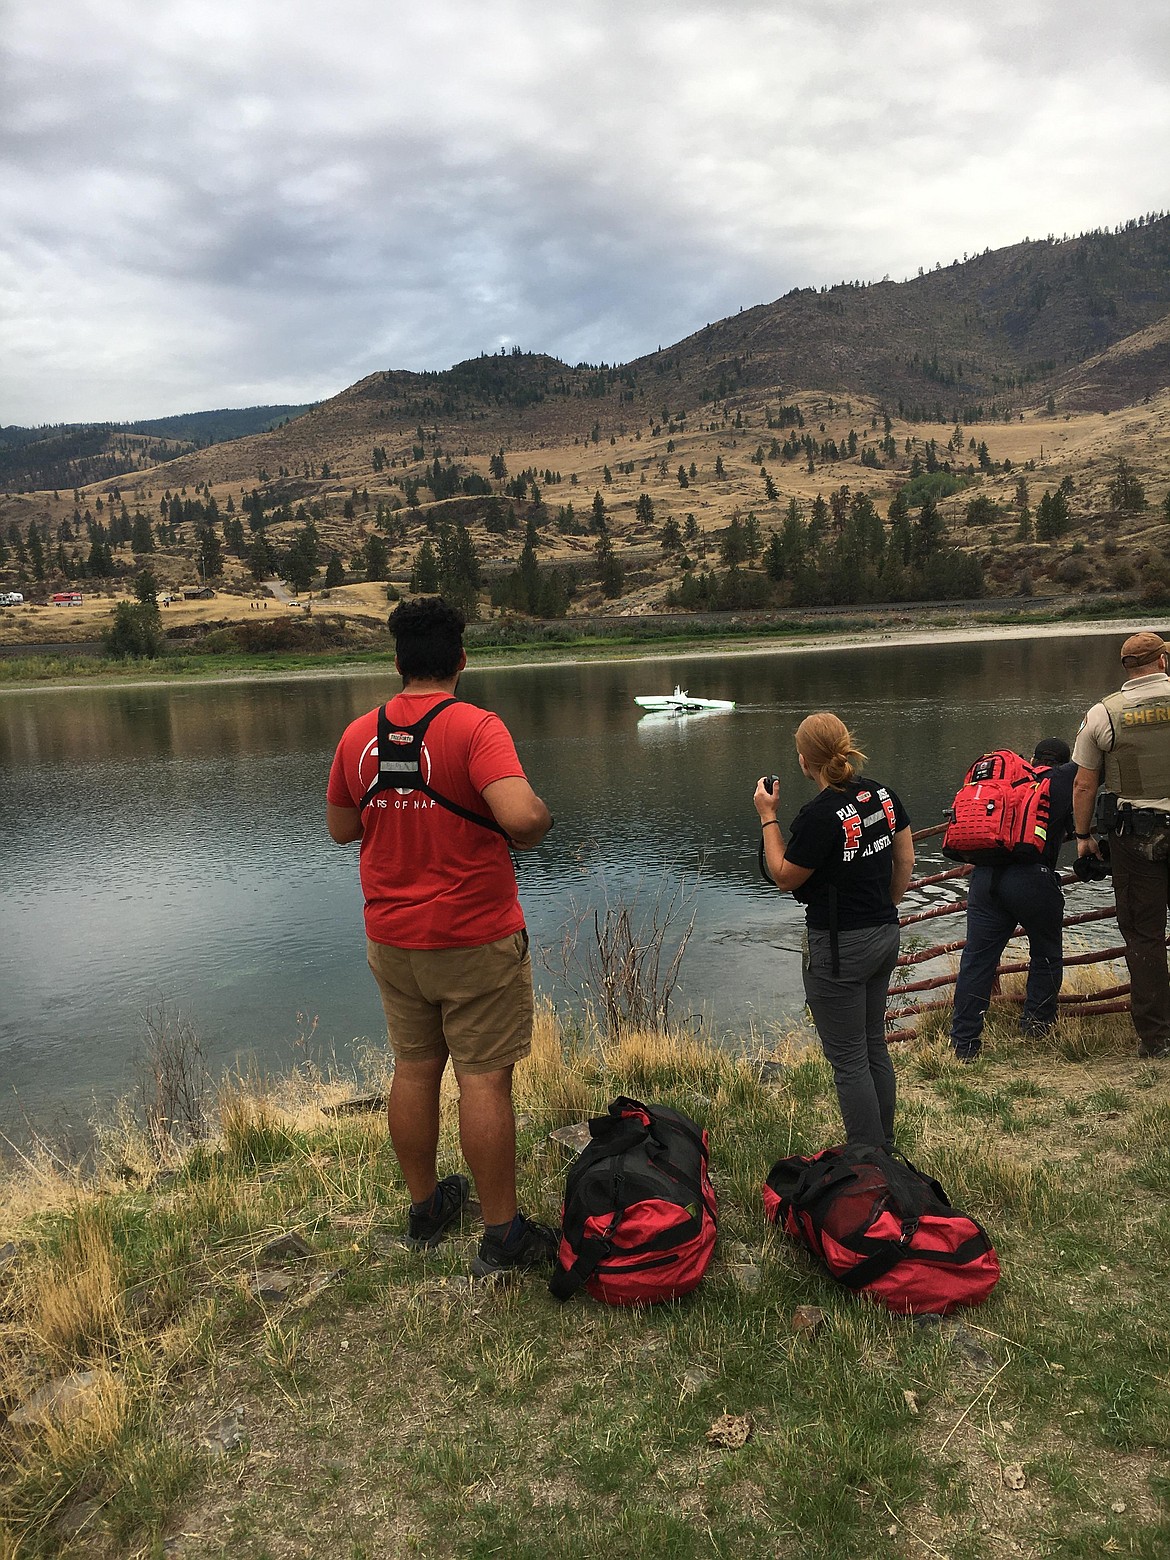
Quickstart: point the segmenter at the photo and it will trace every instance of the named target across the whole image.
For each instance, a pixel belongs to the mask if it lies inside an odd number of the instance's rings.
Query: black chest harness
[[[392,724],[388,718],[385,705],[379,707],[377,718],[377,745],[378,767],[376,776],[358,803],[358,812],[363,812],[376,795],[386,790],[420,791],[457,816],[488,829],[507,839],[506,833],[492,817],[474,812],[445,797],[431,787],[422,773],[423,739],[435,717],[458,701],[452,696],[437,703],[412,725],[402,726]]]

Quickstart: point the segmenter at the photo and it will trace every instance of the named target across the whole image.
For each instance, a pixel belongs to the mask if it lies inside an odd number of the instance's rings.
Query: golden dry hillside
[[[968,260],[908,282],[805,291],[721,322],[632,365],[568,365],[519,350],[476,358],[443,373],[380,372],[270,432],[235,439],[69,490],[9,492],[0,499],[0,589],[19,588],[33,603],[69,585],[104,601],[75,609],[26,606],[0,615],[4,637],[67,637],[91,633],[145,567],[169,590],[209,583],[215,600],[166,608],[168,624],[181,632],[283,608],[263,582],[278,576],[317,599],[328,585],[330,611],[376,625],[390,592],[442,587],[484,617],[503,611],[542,616],[836,605],[992,595],[1137,594],[1152,603],[1170,598],[1170,568],[1163,561],[1170,473],[1170,229],[1165,217],[1113,235],[1021,246]]]

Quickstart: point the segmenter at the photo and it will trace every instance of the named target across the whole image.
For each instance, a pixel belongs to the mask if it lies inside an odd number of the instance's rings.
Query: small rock
[[[1001,1471],[1002,1480],[1006,1488],[1017,1491],[1025,1488],[1026,1478],[1022,1466],[1017,1463],[1004,1465]]]
[[[826,1319],[825,1314],[821,1308],[811,1305],[801,1305],[796,1307],[792,1315],[791,1325],[794,1332],[805,1332],[812,1336],[816,1334],[824,1324]]]
[[[1125,1502],[1121,1500],[1115,1500],[1111,1505],[1110,1510],[1115,1514],[1121,1515],[1126,1511],[1127,1507]]]
[[[918,1417],[920,1410],[919,1401],[917,1392],[911,1389],[903,1389],[903,1398],[908,1411],[911,1416]]]
[[[978,1342],[971,1331],[961,1322],[949,1323],[946,1329],[950,1336],[952,1347],[972,1366],[983,1373],[990,1374],[996,1370],[996,1361],[989,1351]]]
[[[99,1379],[99,1372],[86,1370],[53,1380],[40,1388],[8,1417],[8,1426],[15,1431],[40,1428],[51,1423],[67,1423],[83,1410]]]
[[[996,1360],[977,1340],[969,1328],[962,1321],[929,1313],[913,1317],[914,1324],[921,1328],[936,1327],[947,1340],[951,1349],[974,1368],[986,1374],[992,1374],[996,1368]]]
[[[358,1096],[351,1097],[322,1108],[322,1114],[329,1116],[339,1116],[380,1111],[386,1107],[386,1096],[378,1091]]]
[[[592,1140],[588,1122],[582,1122],[550,1131],[550,1140],[569,1151],[573,1155],[580,1153]]]
[[[711,1445],[730,1450],[740,1449],[751,1436],[753,1428],[751,1416],[739,1416],[725,1413],[712,1423],[706,1434],[707,1441]]]
[[[533,1125],[535,1121],[535,1117],[531,1114],[526,1112],[516,1114],[515,1123],[517,1130],[523,1130]]]
[[[278,1263],[304,1259],[313,1255],[312,1249],[303,1238],[294,1231],[289,1231],[271,1240],[261,1249],[257,1260],[270,1263]]]
[[[760,1287],[762,1276],[759,1268],[753,1264],[746,1263],[730,1264],[728,1270],[738,1286],[748,1292],[756,1292]]]
[[[1049,1363],[1048,1367],[1052,1375],[1059,1375],[1064,1373],[1064,1365],[1057,1363]]]
[[[249,1289],[254,1298],[268,1302],[276,1302],[285,1299],[295,1286],[296,1280],[292,1275],[280,1270],[257,1270],[252,1276],[249,1285]]]
[[[329,1272],[316,1274],[309,1280],[306,1293],[307,1297],[311,1298],[320,1293],[343,1277],[343,1269],[334,1269]]]
[[[696,1395],[706,1385],[710,1378],[709,1373],[700,1367],[691,1367],[684,1374],[680,1383],[680,1395],[688,1397]]]
[[[0,1246],[0,1274],[4,1273],[15,1260],[17,1253],[17,1248],[14,1242],[10,1241]]]
[[[420,1293],[422,1297],[431,1299],[442,1296],[465,1295],[470,1293],[476,1282],[469,1274],[453,1274],[440,1277],[429,1281],[421,1287]]]
[[[242,1421],[245,1411],[242,1405],[222,1416],[207,1432],[204,1439],[207,1446],[219,1456],[226,1456],[239,1447],[245,1437]]]
[[[772,1060],[766,1060],[759,1063],[758,1074],[758,1079],[761,1084],[774,1085],[783,1081],[789,1069],[784,1063]]]

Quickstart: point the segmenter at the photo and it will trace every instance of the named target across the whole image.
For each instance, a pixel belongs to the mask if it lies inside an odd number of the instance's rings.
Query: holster
[[[1119,820],[1119,807],[1117,794],[1101,788],[1097,794],[1092,826],[1093,832],[1099,835],[1106,835],[1115,828],[1120,829]]]

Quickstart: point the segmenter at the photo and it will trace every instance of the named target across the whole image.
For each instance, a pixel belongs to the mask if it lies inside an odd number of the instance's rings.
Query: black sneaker
[[[521,1215],[522,1225],[519,1233],[514,1239],[504,1242],[485,1233],[481,1241],[478,1254],[471,1263],[470,1271],[476,1278],[486,1278],[500,1274],[543,1267],[550,1268],[555,1264],[560,1242],[560,1235],[552,1228]]]
[[[972,1064],[978,1062],[981,1056],[981,1047],[977,1047],[972,1049],[955,1050],[954,1053],[956,1060],[963,1064]]]
[[[1019,1026],[1021,1036],[1026,1039],[1043,1040],[1051,1037],[1055,1029],[1055,1020],[1047,1022],[1037,1020],[1030,1018],[1023,1018]]]
[[[408,1215],[406,1245],[412,1249],[423,1250],[432,1248],[440,1242],[451,1225],[459,1220],[469,1199],[470,1190],[468,1178],[456,1173],[437,1182],[438,1202],[437,1212],[418,1214],[412,1208]]]
[[[1142,1059],[1170,1059],[1170,1044],[1155,1045],[1151,1048],[1144,1045],[1139,1046],[1137,1055]]]

